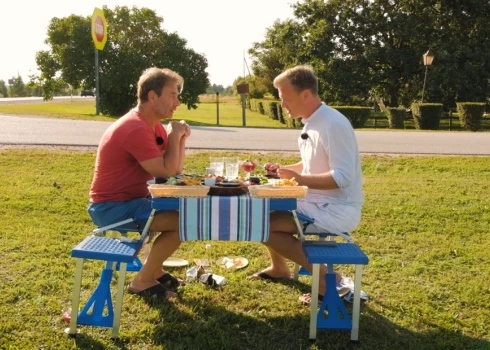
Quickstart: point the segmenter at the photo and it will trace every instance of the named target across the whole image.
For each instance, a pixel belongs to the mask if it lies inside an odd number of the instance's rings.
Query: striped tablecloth
[[[251,198],[248,194],[239,196],[210,196],[203,198],[183,198],[179,199],[180,220],[180,237],[181,241],[195,240],[219,240],[242,241],[253,241],[264,242],[268,241],[269,235],[269,218],[270,206],[269,199],[259,198]]]

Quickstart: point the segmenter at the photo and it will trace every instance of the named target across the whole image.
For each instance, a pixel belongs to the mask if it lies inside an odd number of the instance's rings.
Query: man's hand
[[[180,138],[186,135],[187,133],[190,134],[190,129],[188,125],[184,122],[185,123],[174,121],[170,121],[167,126],[167,132],[170,138],[171,134],[172,135],[177,137]]]
[[[186,122],[185,120],[181,120],[180,123],[184,125],[185,125],[185,130],[186,128],[185,134],[182,136],[186,138],[190,136],[191,132],[191,128],[189,126]]]
[[[277,175],[282,179],[288,179],[295,178],[297,181],[301,176],[301,175],[294,171],[289,169],[280,167],[280,168],[277,169]]]
[[[276,163],[271,162],[267,162],[264,166],[264,169],[268,175],[276,175],[277,173],[278,168],[279,170],[280,165]]]

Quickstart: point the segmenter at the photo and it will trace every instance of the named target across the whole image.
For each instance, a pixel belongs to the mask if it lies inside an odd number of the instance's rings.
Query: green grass
[[[0,113],[6,114],[23,115],[34,115],[46,117],[86,120],[114,121],[116,118],[112,116],[95,115],[95,100],[55,101],[36,103],[8,104],[0,104]],[[189,110],[185,105],[179,106],[172,119],[178,120],[185,119],[190,125],[211,126],[217,125],[217,108],[215,103],[201,103],[198,108]],[[219,125],[238,127],[243,125],[242,118],[242,110],[239,104],[231,102],[219,103]],[[260,127],[285,128],[286,126],[259,113],[246,110],[246,126],[251,127]]]
[[[310,289],[310,277],[301,277],[299,282],[273,283],[246,280],[246,276],[267,266],[268,260],[264,247],[257,243],[211,242],[213,257],[240,255],[249,258],[250,266],[238,271],[214,270],[229,280],[229,285],[216,289],[192,282],[180,290],[181,300],[149,304],[127,292],[124,296],[120,341],[112,344],[108,329],[81,326],[82,334],[74,340],[62,333],[66,325],[61,318],[62,310],[70,306],[75,263],[69,251],[94,229],[86,210],[95,152],[31,149],[2,149],[0,153],[0,258],[0,349],[365,349],[489,349],[490,291],[489,217],[490,170],[488,157],[389,157],[367,156],[362,158],[366,199],[361,226],[352,234],[371,260],[364,270],[362,288],[371,298],[361,306],[360,345],[350,345],[350,332],[320,330],[315,344],[308,341],[309,309],[299,304],[296,297]],[[102,263],[89,260],[85,265],[82,287],[82,302],[86,299],[99,280]],[[185,242],[175,255],[190,260],[206,256],[206,242]],[[188,155],[186,172],[203,172],[211,152],[193,152]],[[259,153],[253,156],[260,161],[271,160],[290,162],[298,160],[293,156],[285,158]],[[353,276],[353,271],[349,266],[340,266],[343,276]],[[184,277],[185,268],[175,268],[171,272]],[[237,153],[242,158],[249,154]]]
[[[37,115],[46,117],[91,120],[112,121],[116,119],[113,116],[95,115],[95,100],[54,101],[35,103],[9,104],[0,104],[0,114],[31,115]],[[200,126],[214,126],[218,124],[217,113],[217,107],[215,103],[209,102],[199,104],[197,109],[189,110],[183,105],[179,106],[173,118],[177,120],[184,119],[191,125]],[[231,97],[219,104],[219,125],[224,126],[239,127],[243,126],[241,105],[235,102]],[[246,126],[251,127],[284,128],[287,126],[259,113],[246,110]],[[379,113],[372,113],[372,117],[366,122],[364,129],[371,129],[388,130],[388,120],[383,114]],[[463,131],[457,113],[453,113],[451,128],[449,118],[442,118],[440,122],[439,130]],[[410,130],[416,131],[413,119],[407,119],[405,122],[405,129],[396,129],[406,131]],[[482,118],[482,131],[490,131],[490,117]],[[202,98],[208,101],[209,98]]]

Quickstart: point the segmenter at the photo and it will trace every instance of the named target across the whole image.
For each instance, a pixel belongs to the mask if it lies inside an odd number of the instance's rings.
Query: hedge
[[[399,107],[395,108],[387,108],[387,112],[386,113],[388,120],[390,129],[403,129],[404,127],[404,121],[406,117],[406,109],[404,108]]]
[[[481,121],[483,117],[485,110],[485,102],[480,103],[476,102],[457,102],[457,109],[459,114],[459,118],[463,127],[466,130],[474,131],[478,131],[481,127]]]
[[[427,130],[437,130],[439,126],[440,120],[441,118],[443,105],[439,103],[413,103],[411,107],[413,117],[416,129]]]

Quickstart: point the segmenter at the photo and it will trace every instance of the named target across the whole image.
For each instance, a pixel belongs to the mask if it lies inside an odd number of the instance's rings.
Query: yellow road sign
[[[95,48],[99,50],[103,50],[105,45],[107,41],[107,23],[104,14],[103,10],[99,9],[100,8],[95,8],[92,16],[91,33],[95,47]]]

